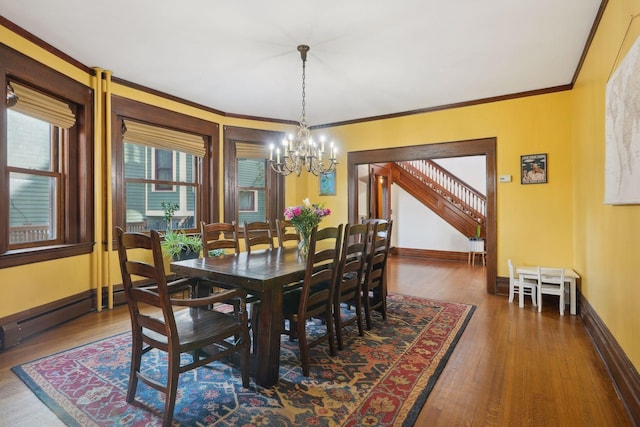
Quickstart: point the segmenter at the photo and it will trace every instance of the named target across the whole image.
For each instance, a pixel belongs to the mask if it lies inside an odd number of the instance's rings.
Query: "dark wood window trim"
[[[7,143],[7,125],[6,102],[1,102],[0,146],[0,190],[0,268],[4,268],[91,253],[94,233],[93,214],[94,205],[92,196],[94,188],[93,154],[93,91],[80,83],[4,45],[0,45],[0,75],[2,79],[1,99],[6,99],[6,81],[13,80],[21,82],[28,86],[40,89],[60,99],[67,100],[76,111],[76,125],[69,130],[69,137],[65,147],[66,157],[64,185],[65,199],[65,214],[60,244],[8,250],[9,210],[9,200],[6,147]]]
[[[203,220],[209,222],[218,221],[219,213],[215,207],[219,199],[219,186],[218,182],[219,170],[218,162],[219,144],[219,124],[157,107],[114,95],[112,99],[112,153],[113,225],[125,227],[125,211],[126,207],[125,198],[123,142],[123,119],[129,119],[167,128],[203,136],[205,140],[206,153],[201,163],[201,176],[199,188],[199,211],[195,213],[196,221]]]
[[[487,198],[486,212],[487,220],[486,239],[487,261],[486,276],[487,280],[486,287],[487,293],[496,294],[497,266],[497,233],[496,172],[497,168],[496,157],[497,138],[483,138],[478,139],[392,148],[378,149],[351,152],[347,153],[348,189],[348,217],[350,222],[357,222],[358,165],[425,159],[432,159],[481,155],[485,155],[487,178],[486,182]]]
[[[281,141],[285,134],[281,132],[238,127],[224,126],[224,164],[225,184],[224,193],[225,197],[224,214],[225,222],[237,221],[237,202],[236,198],[237,190],[237,167],[235,143],[238,142],[265,145]],[[285,205],[285,192],[284,177],[267,168],[266,173],[267,198],[270,202],[267,217],[274,227],[276,218],[282,218]],[[238,225],[242,227],[243,223]]]

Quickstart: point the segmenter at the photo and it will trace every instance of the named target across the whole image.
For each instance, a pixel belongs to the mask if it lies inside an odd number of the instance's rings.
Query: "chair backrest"
[[[272,250],[274,247],[273,236],[270,221],[262,222],[244,222],[244,236],[247,253],[251,251],[252,247],[262,245],[268,245]]]
[[[371,240],[369,244],[369,248],[366,262],[365,279],[369,287],[373,287],[383,279],[390,247],[392,226],[393,220],[386,222],[375,222],[369,234]]]
[[[565,276],[564,268],[557,268],[539,267],[540,271],[539,270],[541,276],[540,281],[547,284],[556,284],[563,288],[564,288],[564,284]]]
[[[309,246],[309,252],[298,313],[311,313],[316,309],[319,313],[324,310],[323,306],[332,302],[340,254],[340,248],[343,228],[342,224],[337,227],[314,228],[311,234],[311,240]]]
[[[513,285],[515,282],[515,276],[514,267],[511,259],[508,259],[508,263],[509,277],[510,285]]]
[[[351,295],[354,289],[358,289],[362,280],[367,252],[368,244],[368,238],[370,231],[370,223],[365,224],[347,224],[345,227],[341,254],[336,278],[338,292],[345,294],[344,297],[348,299],[356,295]]]
[[[209,251],[221,249],[233,249],[236,254],[240,253],[240,248],[238,238],[238,231],[236,222],[228,223],[213,223],[207,224],[203,221],[201,224],[201,235],[203,246],[203,257],[209,257]]]
[[[285,242],[290,241],[295,241],[296,243],[300,241],[300,234],[296,229],[291,221],[287,220],[276,219],[276,225],[277,237],[280,247],[285,247]]]
[[[147,328],[167,337],[167,340],[178,339],[177,331],[170,299],[165,271],[163,254],[161,248],[161,238],[157,231],[151,230],[149,235],[133,232],[125,232],[121,227],[116,227],[119,262],[122,275],[124,291],[131,317],[133,327]],[[159,308],[162,310],[164,320],[140,313],[140,305],[147,305]],[[144,279],[144,285],[135,286],[132,279],[133,275]]]
[[[373,233],[373,229],[375,225],[380,224],[387,224],[391,221],[387,219],[377,218],[370,218],[366,219],[363,219],[362,222],[364,224],[370,224],[370,232]],[[379,233],[384,233],[386,232],[386,228],[384,226],[378,230]]]

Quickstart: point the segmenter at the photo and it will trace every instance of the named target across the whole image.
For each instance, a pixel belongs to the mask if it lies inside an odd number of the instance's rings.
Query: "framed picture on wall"
[[[521,156],[521,184],[536,184],[547,183],[547,154],[533,154],[531,155],[525,155]]]
[[[334,170],[331,172],[319,175],[319,196],[331,196],[335,195],[336,191],[336,171]]]

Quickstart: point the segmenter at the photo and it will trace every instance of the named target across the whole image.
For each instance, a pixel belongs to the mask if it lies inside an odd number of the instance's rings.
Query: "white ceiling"
[[[302,63],[296,47],[301,43],[311,46],[306,67],[306,107],[309,126],[360,119],[570,84],[584,49],[602,0],[405,0],[397,1],[365,0],[276,0],[217,1],[213,0],[113,0],[106,2],[79,0],[0,0],[1,15],[85,65],[111,70],[116,77],[227,113],[286,120],[299,120],[301,109],[301,83]]]

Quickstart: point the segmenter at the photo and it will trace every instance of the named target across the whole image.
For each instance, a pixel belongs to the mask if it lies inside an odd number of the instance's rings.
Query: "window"
[[[225,221],[229,222],[235,219],[241,227],[245,222],[262,221],[269,220],[274,224],[276,218],[282,218],[284,207],[284,178],[273,171],[269,168],[266,160],[269,155],[269,144],[282,139],[284,134],[278,132],[232,127],[225,127]]]
[[[212,222],[220,216],[212,205],[217,202],[216,167],[211,154],[217,152],[217,125],[213,123],[119,97],[113,96],[112,107],[114,148],[112,160],[116,171],[113,199],[114,223],[130,231],[144,232],[153,229],[163,231],[167,228],[164,212],[163,203],[170,203],[178,206],[174,213],[172,227],[190,232],[198,232],[200,221]]]
[[[0,268],[4,268],[89,253],[93,246],[93,166],[92,95],[89,88],[31,59],[0,45],[0,60],[5,100],[1,108],[3,125],[0,129],[0,151],[7,155],[0,155],[0,192],[3,201],[0,205]]]
[[[57,218],[64,218],[64,208],[59,202],[59,198],[62,175],[60,167],[58,153],[62,152],[60,141],[64,139],[67,132],[45,121],[9,109],[7,113],[7,169],[9,173],[9,199],[10,203],[9,216],[10,231],[9,248],[16,248],[44,243],[51,244],[59,237]]]

